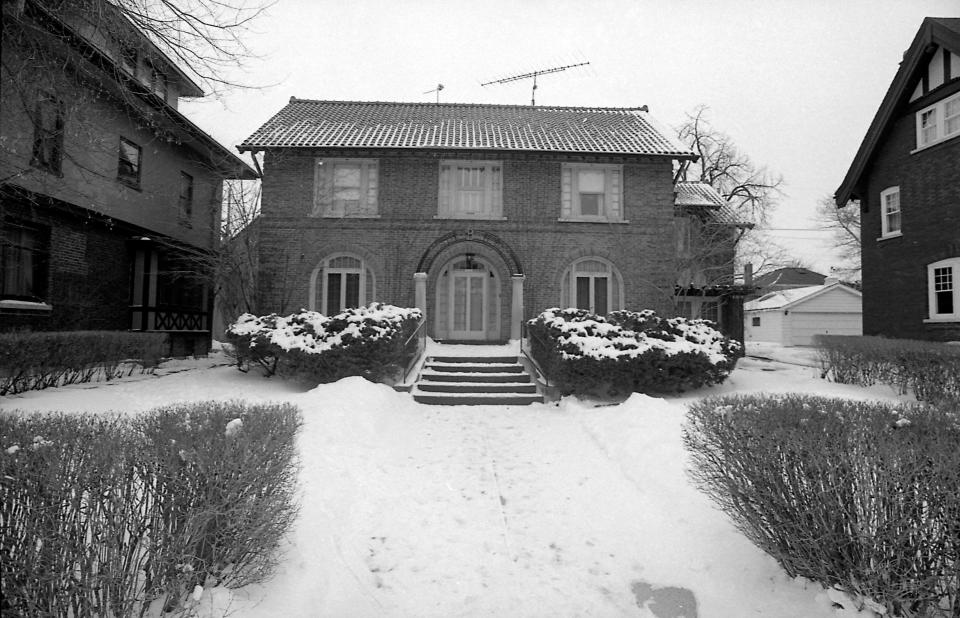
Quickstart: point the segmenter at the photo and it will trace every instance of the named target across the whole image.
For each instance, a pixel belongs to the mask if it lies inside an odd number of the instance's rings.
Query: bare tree
[[[833,246],[841,261],[838,265],[833,267],[832,271],[840,277],[849,280],[859,280],[861,268],[861,232],[860,209],[858,202],[852,202],[839,209],[832,196],[826,196],[820,199],[817,206],[817,219],[821,229],[831,232]]]

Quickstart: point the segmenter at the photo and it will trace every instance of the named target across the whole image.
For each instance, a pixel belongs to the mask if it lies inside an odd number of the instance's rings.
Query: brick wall
[[[960,340],[960,323],[933,324],[923,322],[928,316],[927,265],[946,258],[960,256],[960,139],[954,139],[911,154],[916,147],[915,109],[933,102],[924,100],[904,112],[890,124],[884,138],[879,144],[865,185],[867,194],[861,198],[863,252],[863,316],[864,334],[906,338],[938,340]],[[900,188],[902,236],[881,240],[881,216],[880,191],[898,184]]]
[[[460,242],[473,242],[489,234],[495,238],[500,250],[480,243],[469,244],[496,267],[500,281],[502,334],[509,335],[511,251],[523,272],[526,317],[560,303],[560,278],[575,258],[591,255],[610,259],[623,278],[625,308],[669,311],[675,275],[672,171],[670,159],[636,157],[623,162],[625,224],[560,222],[560,158],[515,156],[501,159],[503,166],[503,220],[436,220],[439,178],[439,157],[379,154],[351,155],[379,158],[379,219],[307,218],[313,204],[313,173],[315,157],[330,154],[283,151],[266,153],[263,186],[260,289],[261,312],[289,312],[309,305],[310,275],[325,256],[341,251],[363,256],[375,273],[378,300],[406,306],[414,305],[413,273],[424,255],[437,255],[429,270],[433,277],[442,266],[443,258],[458,252],[430,246],[453,231],[461,235]],[[433,278],[428,284],[428,313],[435,305]]]

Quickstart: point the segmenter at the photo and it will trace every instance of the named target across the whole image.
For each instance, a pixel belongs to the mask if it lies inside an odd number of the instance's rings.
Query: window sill
[[[0,310],[17,310],[24,311],[47,312],[52,311],[53,306],[43,302],[12,300],[0,300]]]
[[[960,136],[960,132],[952,135],[938,139],[929,143],[918,147],[912,150],[908,153],[912,155],[920,152],[934,147],[954,139]]]
[[[481,220],[502,221],[506,221],[508,217],[502,216],[470,216],[464,215],[460,216],[456,215],[436,215],[432,219],[439,220]]]
[[[892,239],[901,237],[903,232],[897,232],[881,236],[876,239],[878,242]]]
[[[316,214],[310,215],[314,218],[335,219],[378,219],[382,217],[378,214],[368,215],[341,215],[324,213],[322,214]]]
[[[923,323],[930,324],[955,323],[960,323],[960,316],[945,316],[941,317],[929,318],[923,320]]]
[[[614,220],[603,218],[558,218],[557,220],[560,222],[594,223],[621,224],[629,224],[630,220]]]

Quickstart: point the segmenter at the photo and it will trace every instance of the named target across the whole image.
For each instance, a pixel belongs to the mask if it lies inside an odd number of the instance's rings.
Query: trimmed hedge
[[[660,393],[677,392],[723,382],[735,366],[740,346],[716,330],[712,322],[679,318],[664,319],[652,311],[614,311],[605,318],[579,309],[549,309],[527,323],[532,355],[550,382],[558,386],[562,394],[614,394],[626,392]]]
[[[3,614],[38,616],[129,616],[178,608],[197,586],[240,586],[265,579],[273,569],[276,547],[298,513],[294,497],[297,468],[295,440],[301,421],[298,409],[288,405],[205,402],[164,408],[136,416],[7,413],[0,415],[0,540]]]
[[[957,616],[960,612],[960,414],[954,409],[917,405],[897,408],[887,404],[798,395],[725,397],[705,399],[690,406],[683,440],[692,457],[691,477],[717,503],[752,542],[775,558],[790,576],[802,576],[842,590],[875,609],[881,604],[890,614],[902,616]]]
[[[836,382],[870,386],[877,383],[887,384],[901,394],[912,392],[919,401],[960,403],[960,347],[934,342],[863,336],[816,335],[815,342],[818,350],[823,377],[829,377]]]
[[[333,382],[348,376],[362,376],[376,383],[397,374],[417,352],[417,341],[413,337],[422,316],[418,309],[400,308],[379,303],[373,303],[367,307],[349,309],[330,317],[306,310],[284,317],[274,314],[258,317],[246,313],[227,329],[226,338],[235,348],[239,368],[243,370],[252,363],[260,365],[268,376],[274,374],[319,383]]]
[[[163,333],[150,333],[115,331],[68,331],[64,332],[28,332],[0,333],[0,395],[11,394],[69,384],[111,379],[129,375],[139,366],[141,372],[151,371],[157,366],[167,346],[167,335]]]

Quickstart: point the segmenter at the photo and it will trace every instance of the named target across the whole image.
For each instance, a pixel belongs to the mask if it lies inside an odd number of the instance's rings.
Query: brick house
[[[836,195],[837,207],[857,207],[850,202],[858,199],[862,217],[863,334],[944,341],[960,339],[960,18],[926,18],[903,58],[899,68]]]
[[[438,340],[495,342],[520,338],[522,321],[552,306],[575,306],[603,314],[613,310],[651,308],[670,316],[678,312],[677,221],[695,218],[713,227],[731,216],[725,204],[693,199],[686,205],[676,204],[678,169],[696,157],[643,109],[506,106],[502,105],[315,101],[292,98],[288,104],[238,147],[241,151],[264,152],[260,248],[259,300],[263,311],[287,312],[303,307],[327,314],[375,300],[425,309],[429,335]],[[683,298],[686,312],[722,318],[720,306],[740,300],[700,288],[700,293]]]
[[[202,97],[202,89],[106,2],[102,13],[61,10],[53,13],[41,1],[3,2],[3,66],[0,102],[0,261],[0,330],[125,330],[170,332],[171,354],[203,353],[209,347],[212,298],[206,255],[218,244],[222,183],[225,178],[256,178],[254,170],[182,115],[177,108],[180,97]]]

